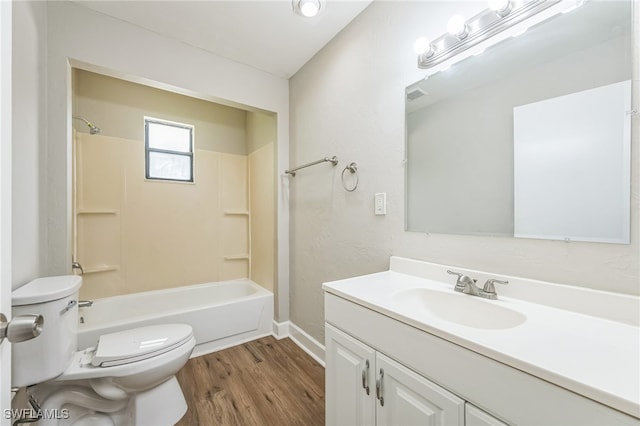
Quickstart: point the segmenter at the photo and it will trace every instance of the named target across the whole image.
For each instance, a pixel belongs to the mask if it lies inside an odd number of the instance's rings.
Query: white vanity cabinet
[[[326,358],[325,381],[326,421],[327,425],[350,425],[355,426],[375,424],[375,381],[374,377],[375,365],[375,350],[331,326],[326,323],[325,328],[325,354]]]
[[[465,403],[465,424],[468,426],[507,426],[507,424],[499,420],[469,403]]]
[[[429,425],[433,424],[462,426],[466,424],[477,426],[496,426],[504,424],[476,407],[466,404],[464,400],[354,338],[327,323],[325,330],[326,356],[326,420],[328,425]],[[465,409],[474,421],[465,424]]]
[[[326,393],[326,421],[328,425],[400,425],[423,424],[484,426],[504,426],[508,424],[545,426],[591,426],[640,425],[640,421],[621,412],[454,343],[393,317],[395,313],[387,309],[365,306],[326,291],[325,295]],[[381,379],[380,369],[384,371],[380,390],[384,405],[376,397],[376,381]]]

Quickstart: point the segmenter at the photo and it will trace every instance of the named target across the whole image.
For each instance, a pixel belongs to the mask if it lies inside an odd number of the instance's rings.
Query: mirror
[[[592,1],[569,13],[557,15],[529,29],[523,34],[504,41],[408,87],[406,91],[406,230],[419,232],[624,243],[629,243],[630,201],[630,152],[632,52],[631,1]]]

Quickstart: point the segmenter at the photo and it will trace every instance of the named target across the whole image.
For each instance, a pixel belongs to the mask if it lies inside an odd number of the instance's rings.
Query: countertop
[[[634,325],[509,297],[501,296],[495,301],[480,299],[484,303],[500,305],[526,315],[526,322],[512,328],[502,329],[481,329],[466,326],[444,320],[414,306],[399,306],[393,295],[407,289],[422,288],[470,297],[453,291],[454,277],[445,282],[394,271],[386,271],[363,276],[325,283],[324,290],[456,344],[594,400],[640,419],[640,328]]]

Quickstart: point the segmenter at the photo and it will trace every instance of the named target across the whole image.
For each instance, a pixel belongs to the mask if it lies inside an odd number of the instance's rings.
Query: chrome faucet
[[[454,290],[466,294],[470,294],[474,296],[479,296],[480,290],[476,285],[477,280],[473,279],[468,276],[458,272],[447,270],[446,272],[452,275],[456,275],[458,278],[456,282]]]
[[[494,283],[505,285],[509,283],[505,280],[491,279],[486,280],[483,289],[479,289],[476,285],[477,280],[458,272],[447,270],[447,273],[458,277],[454,290],[460,292],[493,300],[497,300],[497,294],[495,290]]]

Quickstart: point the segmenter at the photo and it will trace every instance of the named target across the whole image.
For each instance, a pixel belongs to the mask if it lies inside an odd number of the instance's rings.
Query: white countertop
[[[344,298],[520,370],[592,399],[633,416],[640,418],[640,328],[630,324],[508,297],[501,296],[495,301],[477,298],[484,303],[501,305],[526,315],[526,321],[519,326],[505,329],[481,329],[461,325],[442,319],[414,306],[401,307],[393,300],[393,295],[406,289],[421,288],[473,297],[454,292],[455,276],[444,282],[393,271],[379,273],[326,283],[322,287],[328,292]],[[502,287],[496,286],[499,294]]]

